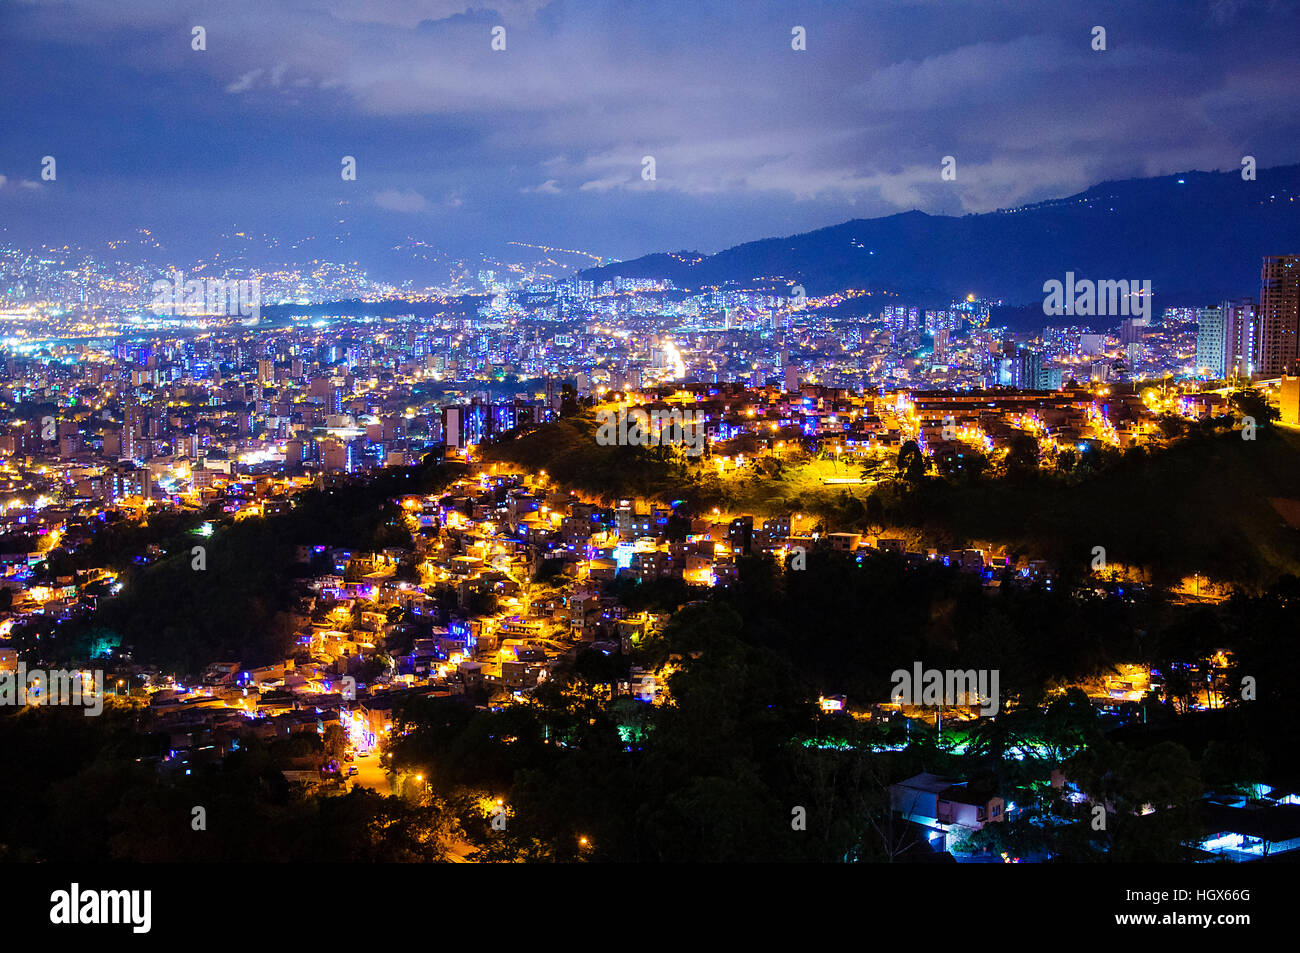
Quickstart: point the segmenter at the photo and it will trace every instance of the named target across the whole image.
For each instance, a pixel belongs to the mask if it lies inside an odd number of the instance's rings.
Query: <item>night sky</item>
[[[501,253],[510,239],[627,258],[661,249],[715,251],[738,242],[907,210],[959,215],[1067,195],[1104,180],[1200,169],[1234,169],[1251,153],[1262,168],[1300,161],[1300,4],[1270,0],[1188,0],[1138,3],[962,2],[763,3],[756,0],[494,2],[488,10],[446,0],[3,0],[0,14],[0,240],[21,245],[106,242],[149,227],[171,255],[201,255],[233,230],[271,234],[287,245],[309,236],[336,242],[337,257],[374,255],[412,238],[456,254]],[[944,155],[957,157],[957,181],[939,180]],[[57,157],[57,181],[40,181],[44,155]],[[357,181],[339,177],[343,155],[357,157]],[[791,50],[791,28],[806,27],[807,51]],[[1091,49],[1093,26],[1107,28],[1107,51]],[[193,26],[205,26],[207,51],[191,50]],[[655,156],[657,180],[641,180],[643,155]],[[489,48],[497,24],[506,27],[506,51]]]

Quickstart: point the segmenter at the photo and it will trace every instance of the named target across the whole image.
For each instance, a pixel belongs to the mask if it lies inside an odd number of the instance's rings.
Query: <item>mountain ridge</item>
[[[872,219],[853,219],[804,233],[749,241],[707,256],[696,252],[661,252],[585,270],[578,277],[601,281],[615,276],[668,278],[684,288],[719,287],[731,282],[751,285],[764,279],[803,284],[811,297],[850,288],[897,295],[911,304],[941,307],[969,293],[1005,300],[1012,307],[1042,302],[1042,283],[1071,271],[1081,278],[1151,280],[1158,309],[1258,294],[1260,262],[1265,255],[1300,253],[1300,164],[1258,170],[1257,180],[1243,181],[1240,172],[1191,171],[1148,178],[1105,181],[1073,195],[1023,206],[958,216],[938,216],[914,209]]]

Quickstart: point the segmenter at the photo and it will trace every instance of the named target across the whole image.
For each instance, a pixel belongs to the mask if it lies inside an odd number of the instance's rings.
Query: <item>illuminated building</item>
[[[1293,369],[1297,359],[1297,334],[1300,323],[1300,255],[1265,256],[1261,273],[1261,288],[1258,312],[1257,371],[1266,376],[1274,376]]]
[[[1223,307],[1200,309],[1196,312],[1198,324],[1195,365],[1197,372],[1211,379],[1220,379],[1224,377],[1226,369],[1225,350],[1227,339]]]
[[[1253,375],[1256,364],[1257,307],[1252,298],[1225,302],[1220,305],[1224,321],[1224,374]]]

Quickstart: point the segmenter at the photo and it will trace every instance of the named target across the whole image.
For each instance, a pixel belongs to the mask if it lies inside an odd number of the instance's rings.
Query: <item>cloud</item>
[[[550,195],[561,194],[562,190],[559,186],[557,179],[549,179],[544,182],[534,187],[523,187],[520,191],[525,193],[548,194]]]
[[[238,180],[237,211],[270,207],[288,223],[337,198],[337,155],[355,154],[363,136],[370,169],[384,168],[383,191],[371,194],[368,213],[412,212],[516,202],[520,215],[462,216],[458,223],[504,239],[556,229],[552,244],[583,243],[585,223],[647,243],[657,223],[693,247],[715,247],[725,237],[786,233],[819,217],[882,215],[912,208],[948,214],[1012,206],[1074,192],[1102,180],[1194,168],[1232,168],[1248,152],[1266,166],[1300,161],[1300,119],[1295,118],[1294,90],[1300,83],[1297,8],[1274,0],[1189,0],[1176,18],[1160,5],[1099,0],[1086,16],[1041,0],[971,0],[945,5],[904,0],[812,5],[794,22],[779,4],[697,0],[686,14],[668,1],[568,0],[293,0],[225,0],[204,13],[211,53],[189,50],[190,15],[172,0],[62,0],[19,7],[12,33],[16,64],[55,57],[71,88],[103,75],[83,106],[41,87],[39,71],[13,70],[12,102],[42,104],[5,128],[16,150],[40,156],[60,115],[73,133],[102,115],[131,114],[120,130],[96,126],[74,168],[120,183],[125,162],[148,168],[151,185],[183,197],[226,172]],[[241,129],[245,150],[194,149],[183,143],[220,142],[233,122]],[[650,194],[647,217],[629,230],[625,202]],[[501,22],[509,29],[508,52],[491,51],[489,26]],[[791,22],[808,27],[808,51],[790,50]],[[1091,24],[1107,25],[1108,51],[1091,51]],[[942,156],[957,156],[957,181],[938,179]],[[641,180],[641,156],[657,159],[657,181]],[[301,188],[285,188],[286,169],[307,169]],[[212,101],[217,91],[273,93]],[[311,130],[308,143],[283,134],[290,127]]]
[[[428,202],[420,193],[409,189],[404,191],[389,189],[378,192],[374,196],[374,203],[381,208],[391,211],[406,213],[412,213],[424,211],[428,208]]]
[[[16,189],[37,190],[42,189],[42,182],[26,179],[10,179],[7,175],[0,174],[0,190],[12,190]]]
[[[230,93],[242,93],[251,89],[264,71],[261,67],[250,70],[243,74],[236,80],[225,87],[225,92]]]
[[[628,188],[634,183],[630,178],[615,176],[583,182],[578,189],[585,192],[590,191],[603,192],[619,188]]]

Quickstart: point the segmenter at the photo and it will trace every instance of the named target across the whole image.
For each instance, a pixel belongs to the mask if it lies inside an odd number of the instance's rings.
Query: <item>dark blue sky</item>
[[[742,241],[912,209],[957,215],[1070,194],[1106,179],[1238,167],[1242,154],[1256,155],[1261,168],[1300,161],[1300,4],[1276,0],[1056,3],[1038,0],[817,3],[507,0],[485,10],[445,0],[0,0],[0,241],[97,244],[146,227],[177,257],[206,253],[230,232],[269,233],[288,243],[315,236],[301,251],[366,261],[411,237],[456,254],[500,253],[508,240],[550,244],[625,258],[664,249],[718,250]],[[344,183],[338,175],[343,154],[357,157],[358,180]],[[57,157],[57,181],[40,181],[43,155]],[[957,157],[957,181],[939,180],[944,155]],[[791,50],[791,27],[807,29],[807,52]],[[190,50],[194,25],[207,28],[207,51]],[[506,27],[506,52],[491,51],[491,28]],[[656,182],[641,180],[643,155],[656,157]],[[1095,24],[1107,29],[1107,51],[1090,49]]]

